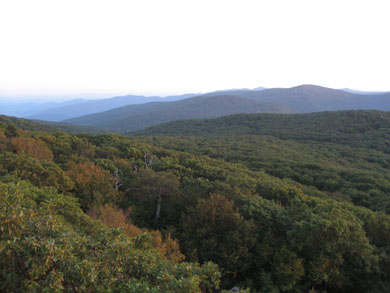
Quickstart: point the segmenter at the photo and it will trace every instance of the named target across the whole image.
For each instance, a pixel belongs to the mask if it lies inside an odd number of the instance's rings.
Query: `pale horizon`
[[[52,102],[62,102],[79,99],[88,100],[97,100],[129,95],[150,97],[155,96],[161,97],[178,96],[188,94],[200,95],[212,92],[235,90],[255,90],[258,88],[270,89],[275,88],[290,88],[309,84],[300,84],[287,87],[275,86],[277,87],[266,87],[260,86],[252,88],[233,88],[217,89],[209,91],[199,92],[184,92],[158,93],[150,93],[118,92],[107,93],[101,92],[102,93],[84,92],[69,92],[57,93],[53,92],[49,93],[44,91],[42,93],[26,92],[26,94],[19,94],[15,93],[3,94],[0,89],[0,102],[10,102],[12,101],[16,103],[23,102]],[[356,88],[350,88],[345,87],[341,88],[331,88],[338,90],[347,90],[365,93],[373,92],[382,93],[388,93],[390,90],[363,90]],[[315,84],[310,84],[315,86],[326,87],[326,86]]]

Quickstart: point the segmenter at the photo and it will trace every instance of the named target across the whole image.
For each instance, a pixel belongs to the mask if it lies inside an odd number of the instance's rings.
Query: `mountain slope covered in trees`
[[[381,141],[385,142],[389,138],[390,126],[390,112],[376,111],[329,111],[315,113],[286,115],[265,113],[259,114],[248,114],[232,115],[215,119],[192,119],[170,122],[151,127],[147,129],[136,132],[137,134],[146,135],[167,135],[171,136],[188,135],[211,136],[217,135],[222,136],[246,135],[267,135],[276,137],[283,139],[322,141],[330,141],[339,143],[343,141],[351,142],[356,139],[360,144],[370,144],[370,136],[373,136],[374,141]]]
[[[314,187],[336,198],[350,201],[377,210],[384,210],[390,213],[390,174],[389,170],[390,164],[390,113],[377,111],[340,111],[305,114],[282,115],[274,114],[259,114],[235,115],[214,119],[176,121],[162,124],[137,133],[141,135],[168,136],[164,137],[147,138],[146,141],[168,148],[205,155],[231,162],[242,163],[254,170],[265,170],[268,174],[282,178],[288,178],[306,186]]]
[[[103,127],[111,129],[119,132],[123,132],[141,129],[150,126],[169,121],[190,118],[207,118],[218,117],[238,113],[250,113],[269,112],[288,113],[292,112],[291,108],[271,102],[261,102],[246,98],[234,95],[217,95],[209,96],[205,96],[199,96],[174,102],[154,103],[150,103],[139,105],[132,105],[118,108],[109,111],[66,120],[65,122],[76,124]]]
[[[12,119],[0,123],[0,260],[0,287],[2,291],[94,291],[143,292],[214,292],[235,286],[257,292],[385,292],[390,285],[389,261],[390,257],[390,216],[385,208],[365,204],[364,200],[378,196],[386,201],[389,192],[386,167],[388,156],[380,148],[372,149],[362,140],[361,146],[354,146],[357,138],[351,139],[347,136],[341,144],[311,140],[312,129],[293,139],[277,137],[278,129],[273,130],[274,135],[247,134],[240,136],[232,129],[220,135],[162,137],[126,137],[115,134],[72,134],[39,130],[21,130]],[[370,136],[372,141],[380,142],[384,121]],[[241,117],[238,121],[258,115],[237,115],[224,118]],[[365,177],[364,169],[368,169],[375,180]],[[341,124],[336,137],[343,139]],[[369,116],[377,113],[361,112]],[[346,180],[338,182],[339,176]]]

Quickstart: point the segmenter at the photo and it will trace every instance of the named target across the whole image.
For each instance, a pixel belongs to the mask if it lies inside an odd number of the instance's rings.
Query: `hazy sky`
[[[150,1],[48,0],[0,0],[0,95],[92,93],[121,93],[166,94],[190,92],[203,92],[226,88],[287,87],[309,83],[338,88],[346,87],[364,90],[390,90],[390,1],[327,0],[245,1],[212,0],[178,1],[164,0]]]

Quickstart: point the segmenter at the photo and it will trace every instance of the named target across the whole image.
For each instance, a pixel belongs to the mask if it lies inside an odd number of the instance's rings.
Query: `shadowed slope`
[[[151,103],[139,105],[131,105],[114,109],[106,112],[65,120],[67,122],[77,124],[103,127],[122,132],[137,130],[161,123],[176,120],[191,118],[212,118],[239,113],[257,113],[266,112],[289,113],[293,112],[290,108],[279,104],[267,102],[262,102],[234,95],[218,95],[216,96],[199,96],[175,102],[155,103]]]

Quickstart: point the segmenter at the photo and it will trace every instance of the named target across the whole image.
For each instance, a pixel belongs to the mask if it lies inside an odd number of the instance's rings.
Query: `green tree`
[[[19,136],[19,132],[16,126],[12,124],[9,124],[6,128],[4,133],[7,138],[12,138],[17,137]]]
[[[223,272],[225,285],[234,285],[234,283],[245,278],[245,272],[250,268],[251,260],[250,250],[255,245],[255,231],[253,223],[244,219],[234,207],[233,202],[228,200],[223,195],[212,194],[209,199],[199,199],[197,206],[194,208],[188,208],[181,218],[179,238],[182,249],[189,260],[203,263],[211,260],[220,266]]]
[[[376,260],[373,254],[373,248],[370,244],[363,227],[363,223],[352,213],[344,209],[338,207],[332,203],[318,202],[311,212],[305,211],[302,217],[295,222],[291,230],[287,233],[290,244],[294,251],[304,259],[305,276],[303,281],[306,283],[305,287],[318,286],[318,288],[333,289],[342,289],[350,286],[361,277],[367,275],[371,269],[376,264]]]
[[[145,220],[149,227],[157,227],[163,225],[160,222],[162,207],[168,214],[169,208],[168,203],[173,201],[180,196],[179,183],[177,177],[168,172],[156,172],[149,168],[146,168],[134,173],[133,182],[127,192],[127,197],[134,201],[137,206],[141,203],[139,202],[147,204],[144,208],[149,209],[149,215],[153,214],[155,215]],[[150,213],[149,207],[154,207],[154,212]],[[166,204],[165,209],[163,206],[163,200]]]

